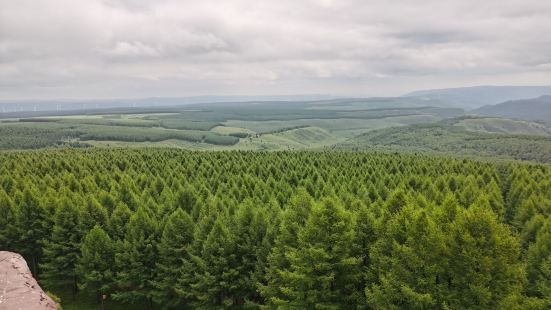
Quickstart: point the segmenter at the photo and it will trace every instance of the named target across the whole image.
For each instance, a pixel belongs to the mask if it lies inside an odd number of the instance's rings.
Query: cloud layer
[[[433,0],[411,1],[387,0],[231,0],[225,1],[149,0],[0,0],[0,99],[21,98],[91,98],[152,96],[290,94],[319,93],[341,95],[392,95],[415,89],[485,84],[551,84],[551,2],[538,0]]]

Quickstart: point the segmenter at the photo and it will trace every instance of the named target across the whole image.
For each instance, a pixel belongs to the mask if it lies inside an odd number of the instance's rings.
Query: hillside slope
[[[388,151],[435,153],[484,157],[524,160],[551,163],[551,137],[528,135],[501,134],[471,131],[461,126],[455,126],[448,123],[440,123],[436,124],[427,124],[388,128],[384,129],[371,131],[336,145],[334,148],[348,150],[363,150],[376,149]]]
[[[473,87],[468,87],[443,89],[425,90],[408,93],[403,97],[412,97],[423,98],[427,100],[439,100],[451,103],[456,106],[468,109],[474,109],[486,105],[491,105],[510,100],[517,100],[538,97],[544,95],[551,95],[551,86],[477,86]]]
[[[551,122],[551,95],[547,95],[545,96],[541,96],[537,98],[518,100],[513,100],[494,105],[486,105],[471,112],[478,115],[504,117],[509,118],[528,120],[534,120],[547,121]]]
[[[546,136],[551,135],[551,126],[544,123],[530,121],[491,117],[474,117],[470,118],[463,118],[454,123],[455,126],[461,126],[468,130],[492,133],[512,134],[519,135],[541,135]]]

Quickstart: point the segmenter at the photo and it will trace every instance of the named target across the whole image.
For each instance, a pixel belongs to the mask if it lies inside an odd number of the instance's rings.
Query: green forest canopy
[[[216,309],[231,308],[368,309],[548,309],[551,305],[551,166],[521,163],[498,163],[437,157],[371,153],[327,152],[197,152],[160,149],[82,149],[0,152],[0,248],[22,253],[42,285],[53,291],[70,290],[80,296],[88,295],[99,303],[101,294],[125,307],[194,308]]]

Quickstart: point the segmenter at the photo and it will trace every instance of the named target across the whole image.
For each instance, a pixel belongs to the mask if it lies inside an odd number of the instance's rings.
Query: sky
[[[543,0],[225,0],[16,0],[0,0],[0,99],[51,99],[64,98],[85,99],[192,96],[203,95],[267,95],[322,94],[340,96],[393,96],[420,89],[486,85],[550,85],[551,79],[551,1]]]

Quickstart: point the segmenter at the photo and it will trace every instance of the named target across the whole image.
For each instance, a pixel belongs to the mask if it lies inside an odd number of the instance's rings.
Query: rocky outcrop
[[[57,309],[57,305],[41,288],[33,277],[24,258],[20,255],[12,252],[0,251],[0,310],[48,310]]]

